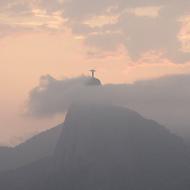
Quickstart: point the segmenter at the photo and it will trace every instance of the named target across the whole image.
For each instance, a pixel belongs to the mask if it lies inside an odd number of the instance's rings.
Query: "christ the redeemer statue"
[[[91,78],[88,79],[86,84],[89,86],[101,86],[101,81],[95,77],[95,74],[96,70],[94,69],[92,69],[88,71],[92,72],[91,73]]]
[[[95,78],[95,74],[96,70],[93,69],[89,71],[92,73],[92,78]]]

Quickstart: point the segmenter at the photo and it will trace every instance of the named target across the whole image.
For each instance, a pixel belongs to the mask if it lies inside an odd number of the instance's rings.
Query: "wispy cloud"
[[[47,8],[42,6],[40,2],[40,1],[17,0],[13,1],[1,1],[1,5],[2,5],[0,9],[1,10],[0,19],[0,25],[5,25],[8,29],[3,33],[5,34],[9,34],[16,31],[21,32],[27,30],[41,30],[62,30],[64,25],[65,20],[62,16],[62,12],[57,9],[57,10],[50,12],[48,12]]]
[[[189,28],[189,20],[190,2],[185,0],[164,1],[162,0],[144,0],[140,1],[134,0],[100,0],[96,1],[82,0],[71,0],[67,1],[57,0],[30,0],[7,0],[9,1],[1,0],[0,3],[1,8],[0,25],[7,26],[3,33],[8,34],[13,31],[17,30],[22,31],[22,29],[39,30],[51,30],[58,31],[62,30],[66,27],[71,29],[76,38],[84,41],[91,52],[95,49],[96,53],[99,48],[100,51],[109,52],[104,54],[108,54],[123,46],[133,59],[136,61],[141,55],[146,54],[151,51],[158,52],[163,51],[163,56],[171,60],[175,63],[185,63],[190,61]]]
[[[185,38],[181,31],[185,24],[179,21],[179,18],[186,14],[188,11],[188,7],[190,7],[190,3],[177,0],[170,2],[166,2],[161,0],[155,1],[124,1],[111,1],[105,0],[103,1],[89,2],[82,0],[77,1],[73,0],[64,3],[64,15],[68,20],[68,24],[76,35],[82,36],[88,47],[96,49],[102,49],[109,52],[113,51],[122,45],[126,48],[126,50],[134,60],[137,60],[141,55],[151,51],[158,52],[162,51],[164,53],[160,56],[165,57],[176,63],[184,63],[190,61],[190,54],[187,39],[187,33]],[[107,30],[109,34],[114,33],[114,35],[106,35]],[[115,36],[115,31],[119,32]],[[182,36],[179,38],[179,33]],[[112,48],[109,47],[111,43]],[[186,25],[186,31],[187,29],[187,23]]]
[[[143,6],[145,7],[140,7],[132,8],[128,10],[127,9],[127,13],[132,14],[139,17],[146,17],[155,18],[160,16],[160,12],[162,7],[160,6]]]

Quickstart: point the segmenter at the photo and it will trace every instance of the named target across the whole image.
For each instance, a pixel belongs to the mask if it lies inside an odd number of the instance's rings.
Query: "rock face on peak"
[[[172,134],[166,129],[153,121],[144,119],[137,113],[127,109],[115,106],[103,105],[91,105],[81,106],[79,105],[71,108],[65,123],[65,128],[56,150],[57,165],[57,169],[62,168],[60,176],[67,176],[68,178],[61,186],[68,190],[86,189],[97,190],[95,189],[112,190],[128,189],[143,190],[151,189],[158,190],[168,190],[172,189],[181,190],[189,187],[185,182],[190,176],[190,161],[187,149],[182,140],[176,136]],[[59,185],[55,187],[59,190]]]
[[[8,190],[90,190],[168,190],[190,190],[190,160],[189,151],[180,138],[172,134],[162,126],[153,121],[145,119],[137,113],[127,109],[115,106],[107,105],[73,105],[70,109],[67,115],[62,133],[53,157],[45,160],[45,159],[23,168],[4,174],[0,178],[1,189]]]

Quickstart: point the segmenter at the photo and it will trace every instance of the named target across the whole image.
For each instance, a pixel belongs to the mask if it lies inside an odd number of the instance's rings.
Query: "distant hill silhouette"
[[[72,106],[69,111],[66,118],[61,136],[53,156],[36,162],[16,170],[2,174],[0,177],[0,182],[2,190],[190,190],[190,159],[189,150],[185,145],[182,139],[174,135],[154,121],[145,119],[137,113],[125,108],[109,105],[80,104]]]
[[[0,147],[0,172],[4,171],[9,170],[15,169],[41,159],[48,156],[52,155],[54,151],[60,135],[61,133],[62,127],[60,124],[59,126],[41,133],[35,136],[23,143],[19,145],[14,148],[2,147]]]

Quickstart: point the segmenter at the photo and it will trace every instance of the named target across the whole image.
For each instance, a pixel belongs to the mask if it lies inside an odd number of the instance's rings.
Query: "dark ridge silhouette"
[[[60,125],[53,128],[51,129],[41,133],[35,136],[23,143],[13,148],[4,147],[0,147],[0,172],[8,170],[10,170],[18,168],[33,162],[49,156],[53,154],[60,135],[62,129],[62,125]]]
[[[53,156],[31,164],[22,168],[9,172],[5,173],[0,176],[0,183],[3,190],[190,190],[190,160],[189,149],[185,145],[182,139],[171,133],[165,128],[154,121],[145,119],[137,113],[126,108],[111,105],[89,104],[79,104],[71,107],[66,118],[61,136]]]

